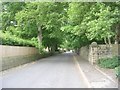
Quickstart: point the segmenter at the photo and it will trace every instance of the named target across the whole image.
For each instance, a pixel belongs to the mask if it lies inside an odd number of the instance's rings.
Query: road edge
[[[87,84],[88,88],[92,88],[92,87],[86,76],[80,67],[80,65],[77,60],[75,56],[73,56],[74,61],[76,64],[76,65],[78,68],[83,78]]]
[[[96,66],[94,66],[96,70],[97,70],[105,76],[114,83],[116,83],[117,84],[115,80],[114,80],[107,74],[101,70]]]
[[[81,67],[76,57],[74,55],[73,57],[75,62],[77,67],[78,67],[79,70],[81,74],[88,86],[88,88],[94,88],[91,84],[89,80],[88,79],[88,78],[84,72],[81,68]],[[100,70],[95,66],[94,67],[94,68],[108,79],[111,81],[113,82],[111,83],[117,84],[117,87],[120,85],[114,81],[111,77],[104,72]]]

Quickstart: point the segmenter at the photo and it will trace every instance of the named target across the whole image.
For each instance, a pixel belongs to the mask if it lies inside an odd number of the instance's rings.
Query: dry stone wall
[[[90,48],[86,47],[86,46],[81,48],[80,51],[80,56],[84,58],[82,59],[88,60],[91,64],[95,64],[96,63],[98,59],[108,57],[118,56],[119,55],[120,57],[120,45],[116,44],[112,44],[111,46],[105,45],[99,45],[95,42],[94,42],[88,47]]]

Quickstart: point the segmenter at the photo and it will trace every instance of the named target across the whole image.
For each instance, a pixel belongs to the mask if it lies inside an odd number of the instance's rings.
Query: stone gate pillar
[[[98,46],[96,42],[92,42],[90,46],[90,54],[89,52],[90,56],[89,54],[89,60],[91,64],[95,64],[98,59]]]

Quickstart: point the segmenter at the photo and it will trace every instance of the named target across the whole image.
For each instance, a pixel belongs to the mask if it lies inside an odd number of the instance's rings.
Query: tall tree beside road
[[[116,2],[110,3],[109,2],[105,3],[99,3],[95,2],[91,3],[87,2],[39,2],[24,2],[18,3],[20,2],[11,2],[7,3],[3,3],[3,11],[2,15],[3,21],[2,19],[3,29],[4,34],[5,32],[10,33],[10,34],[20,38],[34,40],[38,42],[40,47],[43,46],[46,48],[48,48],[50,52],[53,52],[59,48],[57,47],[72,49],[77,49],[83,46],[88,45],[93,41],[95,41],[99,43],[103,43],[107,44],[116,43],[116,44],[120,42],[120,2]]]

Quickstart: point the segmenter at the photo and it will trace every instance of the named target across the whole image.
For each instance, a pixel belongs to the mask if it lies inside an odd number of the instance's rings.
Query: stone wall
[[[118,54],[118,45],[116,44],[112,44],[110,47],[105,45],[98,45],[98,56],[99,60],[100,58],[109,57],[118,56],[119,52]]]
[[[26,47],[12,46],[0,45],[0,57],[6,57],[19,56],[28,55],[37,54],[38,52],[39,51],[35,48],[31,47]]]
[[[24,47],[14,46],[10,46],[0,45],[0,64],[1,66],[0,71],[3,70],[9,69],[10,68],[15,67],[22,64],[28,63],[32,61],[36,60],[40,58],[40,54],[39,56],[38,51],[36,48],[30,47]]]
[[[114,44],[109,47],[110,46],[102,45],[98,45],[97,43],[93,42],[89,47],[89,48],[86,46],[81,48],[80,51],[80,55],[83,59],[87,60],[92,64],[96,63],[97,60],[101,58],[107,57],[111,57],[120,55],[120,45]]]
[[[88,60],[89,54],[89,47],[87,46],[83,47],[80,49],[80,57],[81,55],[83,59]]]
[[[89,47],[89,55],[88,59],[91,64],[94,64],[98,58],[98,50],[97,43],[93,42]]]

